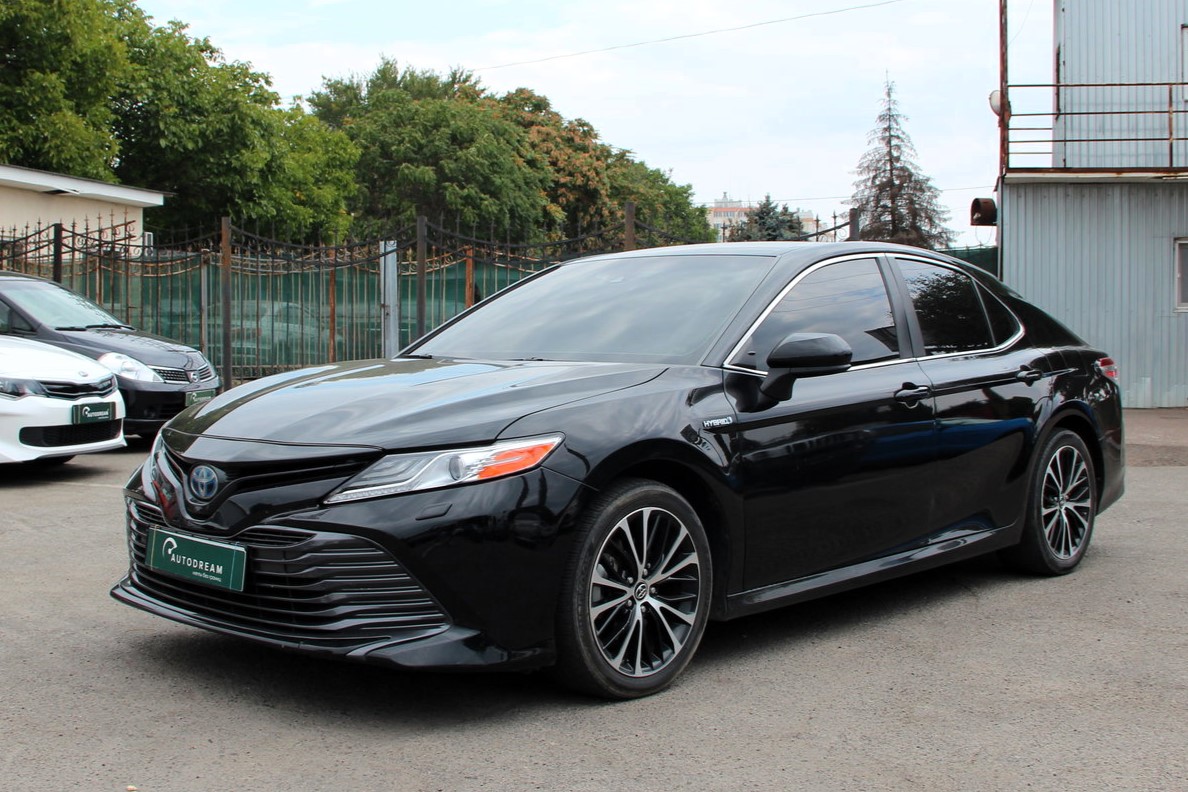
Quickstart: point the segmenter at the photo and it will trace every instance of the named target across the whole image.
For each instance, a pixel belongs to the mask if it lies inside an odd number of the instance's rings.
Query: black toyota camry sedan
[[[1124,474],[1122,415],[1115,362],[982,271],[936,253],[887,244],[739,243],[643,250],[582,259],[554,267],[498,294],[389,359],[322,366],[260,379],[188,409],[168,424],[126,489],[130,572],[111,591],[122,602],[176,621],[291,649],[407,668],[529,668],[551,665],[565,684],[599,695],[627,699],[662,690],[689,664],[709,620],[730,619],[988,552],[1029,573],[1058,575],[1076,568],[1089,546],[1096,515],[1122,495]]]

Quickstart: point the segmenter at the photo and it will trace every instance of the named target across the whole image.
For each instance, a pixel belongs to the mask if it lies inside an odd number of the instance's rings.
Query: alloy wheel
[[[650,676],[662,670],[677,658],[692,637],[702,595],[701,568],[693,539],[688,529],[676,515],[662,508],[647,507],[632,511],[615,524],[600,547],[589,585],[590,624],[594,639],[605,661],[622,675],[638,678]]]
[[[1088,467],[1079,450],[1071,445],[1060,447],[1051,457],[1044,475],[1040,508],[1040,515],[1046,540],[1050,549],[1057,558],[1070,559],[1078,553],[1090,529],[1093,511],[1093,487]]]

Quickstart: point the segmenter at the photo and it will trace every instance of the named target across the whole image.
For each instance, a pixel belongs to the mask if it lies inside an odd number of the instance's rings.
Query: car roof
[[[756,241],[752,242],[724,242],[645,248],[622,252],[596,255],[588,258],[636,258],[660,255],[714,255],[779,257],[789,263],[814,261],[841,255],[869,253],[900,253],[929,256],[947,261],[952,260],[949,256],[924,249],[895,243],[871,241],[815,242],[803,241]]]

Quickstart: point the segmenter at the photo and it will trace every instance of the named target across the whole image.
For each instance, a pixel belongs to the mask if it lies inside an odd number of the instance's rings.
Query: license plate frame
[[[76,404],[72,406],[71,417],[72,424],[79,425],[108,422],[116,419],[116,402],[93,402],[83,404]]]
[[[195,404],[203,403],[214,398],[217,392],[213,389],[206,389],[186,392],[185,401],[185,406],[189,407]]]
[[[148,534],[146,553],[146,564],[150,569],[204,585],[241,593],[244,589],[247,561],[247,549],[241,545],[213,540],[152,527]]]

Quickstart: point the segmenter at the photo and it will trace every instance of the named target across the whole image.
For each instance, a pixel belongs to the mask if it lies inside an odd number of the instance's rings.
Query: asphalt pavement
[[[187,792],[574,790],[580,792],[702,790],[1188,790],[1188,530],[1188,410],[1127,412],[1128,494],[1098,520],[1092,548],[1075,574],[1057,579],[1012,575],[990,556],[738,621],[710,624],[700,651],[678,685],[647,700],[609,704],[564,692],[542,675],[411,674],[296,655],[170,623],[111,601],[106,592],[127,566],[120,487],[148,450],[141,440],[123,452],[81,457],[53,471],[0,470],[0,790]]]

